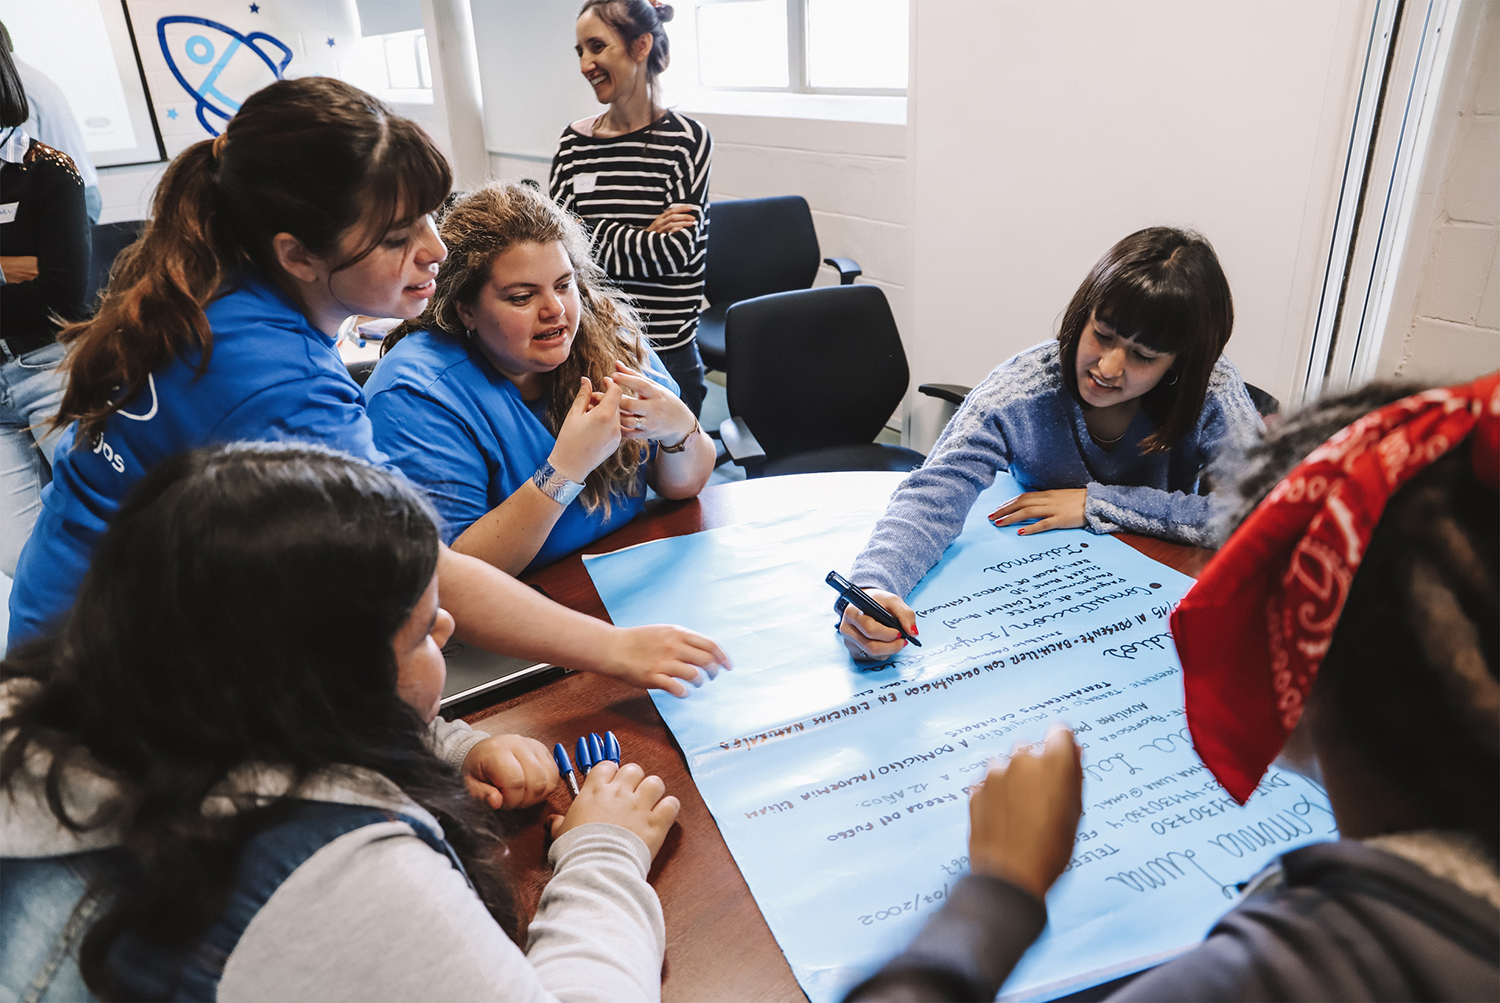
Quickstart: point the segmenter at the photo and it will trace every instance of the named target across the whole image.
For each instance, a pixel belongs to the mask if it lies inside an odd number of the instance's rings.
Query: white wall
[[[1235,294],[1236,328],[1227,352],[1248,380],[1287,400],[1299,352],[1313,325],[1320,258],[1326,250],[1370,14],[1369,5],[1338,0],[1038,3],[1031,0],[913,0],[913,83],[907,112],[911,133],[913,326],[907,340],[914,380],[974,384],[1007,355],[1054,335],[1061,311],[1091,266],[1117,239],[1153,223],[1192,226],[1205,234],[1217,249]]]
[[[715,200],[793,194],[804,195],[811,207],[823,256],[853,257],[865,270],[859,281],[878,283],[885,291],[902,334],[910,327],[908,230],[909,178],[906,157],[906,126],[867,123],[699,114],[715,138],[715,164],[710,193]],[[831,267],[822,265],[816,285],[837,284],[837,274]]]
[[[574,25],[580,0],[472,0],[471,7],[480,72],[487,146],[492,154],[519,155],[549,162],[565,124],[601,110],[581,73],[573,50],[575,43]]]
[[[167,167],[166,163],[147,164],[98,169],[100,194],[102,205],[99,223],[107,223],[146,219],[150,216],[151,202],[156,186]]]
[[[1440,383],[1460,382],[1500,368],[1500,4],[1470,0],[1461,8],[1454,45],[1438,99],[1438,115],[1413,211],[1412,234],[1402,256],[1398,281],[1378,363],[1377,377]]]

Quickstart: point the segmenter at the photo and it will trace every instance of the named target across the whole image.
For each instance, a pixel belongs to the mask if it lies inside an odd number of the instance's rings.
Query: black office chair
[[[1245,387],[1253,403],[1263,420],[1268,420],[1280,414],[1280,403],[1275,396],[1260,388],[1246,382]]]
[[[349,374],[359,386],[363,387],[366,383],[377,364],[379,359],[346,363]]]
[[[801,196],[776,197],[713,202],[708,209],[705,291],[709,306],[698,319],[697,339],[706,367],[728,373],[724,331],[728,309],[737,302],[773,293],[810,288],[820,267],[818,240],[808,204]],[[861,272],[858,262],[845,258],[823,259],[839,271],[842,285],[850,285]]]
[[[86,287],[85,300],[91,315],[95,310],[97,294],[107,286],[110,271],[119,253],[138,239],[148,224],[144,219],[111,223],[94,224],[91,229],[91,244],[89,274]]]
[[[881,288],[869,285],[818,288],[773,294],[735,303],[726,314],[726,347],[730,366],[727,393],[731,417],[720,425],[721,439],[733,460],[745,468],[748,477],[841,470],[909,471],[922,463],[923,455],[912,450],[873,442],[904,395],[910,375],[896,325]]]

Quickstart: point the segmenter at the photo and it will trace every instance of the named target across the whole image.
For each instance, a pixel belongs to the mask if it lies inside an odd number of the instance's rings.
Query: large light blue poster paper
[[[1166,617],[1192,581],[1117,541],[1075,530],[1023,537],[991,527],[984,516],[1019,490],[1006,474],[976,502],[963,532],[910,597],[924,644],[871,671],[850,659],[835,632],[827,570],[848,571],[901,475],[871,473],[858,480],[869,487],[838,508],[771,522],[750,522],[586,559],[586,566],[615,623],[629,626],[671,619],[716,637],[737,666],[683,699],[653,694],[731,851],[802,987],[815,1003],[835,999],[904,946],[967,870],[967,796],[991,758],[1043,737],[1049,721],[1070,722],[1084,748],[1085,809],[1071,865],[1048,897],[1049,928],[1007,981],[1002,997],[1053,995],[1142,967],[1199,941],[1245,881],[1282,851],[1335,835],[1324,792],[1297,775],[1274,771],[1245,808],[1236,807],[1194,755],[1185,725],[1179,668]]]

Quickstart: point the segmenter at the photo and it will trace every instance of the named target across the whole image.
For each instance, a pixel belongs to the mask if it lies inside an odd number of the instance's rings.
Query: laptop
[[[547,662],[539,662],[498,654],[453,639],[442,649],[447,665],[447,678],[441,701],[444,716],[452,718],[479,710],[566,674],[567,670]]]

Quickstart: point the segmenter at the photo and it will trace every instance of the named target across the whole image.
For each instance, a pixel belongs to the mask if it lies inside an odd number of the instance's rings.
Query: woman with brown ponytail
[[[201,446],[239,441],[309,440],[384,466],[387,458],[375,447],[362,395],[333,348],[339,323],[352,314],[413,318],[425,308],[446,252],[429,216],[449,193],[452,175],[443,157],[421,129],[353,86],[323,77],[278,81],[250,97],[219,138],[186,148],[170,166],[156,192],[151,222],[142,238],[120,257],[96,317],[64,328],[69,382],[56,422],[68,428],[57,448],[54,480],[43,495],[44,510],[20,560],[10,603],[10,646],[50,634],[70,607],[96,544],[129,489],[160,461]],[[636,685],[686,693],[684,683],[728,663],[712,640],[676,626],[621,629],[553,604],[486,564],[443,548],[438,566],[443,598],[465,640],[486,648],[614,675]]]

